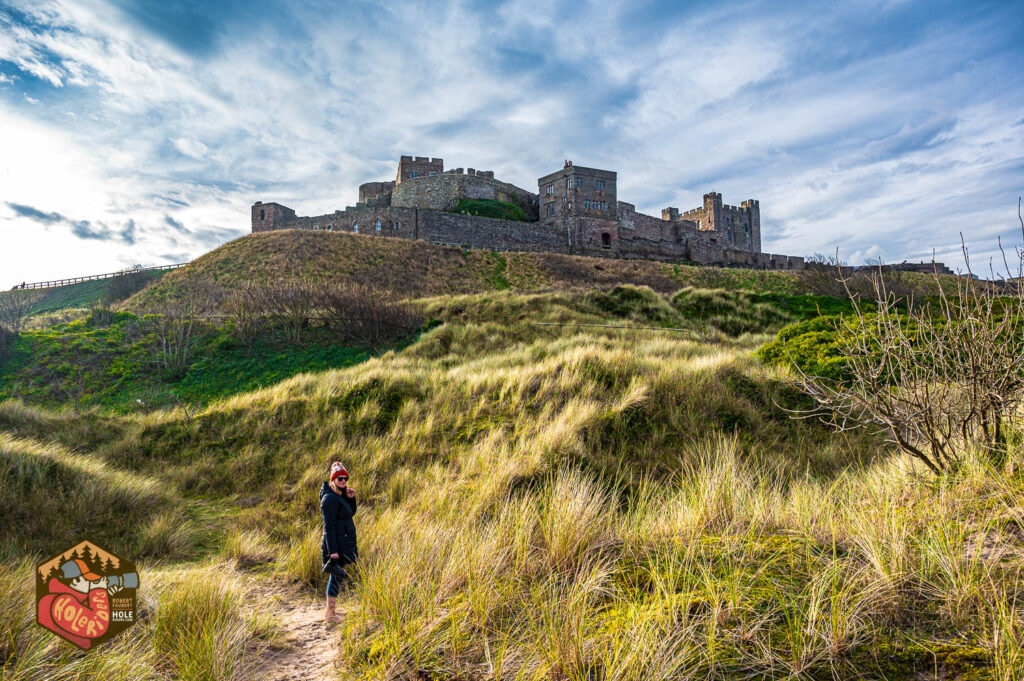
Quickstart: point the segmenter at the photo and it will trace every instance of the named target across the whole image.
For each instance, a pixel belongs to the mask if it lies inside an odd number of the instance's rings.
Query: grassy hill
[[[358,495],[359,560],[342,601],[349,614],[336,636],[323,636],[339,655],[338,678],[447,679],[1017,679],[1023,664],[1024,457],[1016,434],[1004,469],[972,456],[958,472],[933,480],[868,433],[840,433],[817,421],[791,418],[808,404],[783,366],[765,366],[755,354],[784,325],[848,309],[840,299],[806,295],[795,275],[537,254],[497,254],[338,234],[281,232],[243,237],[172,273],[129,301],[127,309],[22,334],[0,375],[0,414],[0,653],[5,679],[256,679],[268,648],[283,646],[280,602],[296,593],[322,596],[317,491],[332,460],[345,462]],[[204,283],[225,287],[289,276],[325,282],[339,273],[368,286],[397,290],[428,321],[412,336],[375,351],[344,345],[311,327],[300,344],[268,331],[247,345],[219,321],[204,335],[184,373],[171,377],[154,373],[148,312]],[[84,536],[138,562],[144,589],[141,620],[120,638],[82,655],[35,625],[29,574],[35,561]],[[51,379],[83,377],[86,383],[72,404]],[[174,408],[169,398],[183,393],[193,408]]]
[[[798,293],[806,290],[793,273],[695,267],[646,261],[594,258],[548,253],[507,253],[442,247],[419,241],[300,230],[286,230],[248,235],[217,248],[182,269],[167,273],[159,282],[128,301],[127,309],[142,313],[185,294],[195,284],[213,284],[228,291],[245,282],[289,278],[316,281],[340,279],[407,298],[482,292],[496,290],[533,291],[539,290],[602,287],[625,283],[648,286],[664,294],[688,285],[710,288],[746,289],[762,292]]]
[[[103,279],[76,283],[58,287],[26,292],[39,297],[32,306],[33,313],[38,314],[76,308],[87,308],[92,305],[103,303],[108,296],[108,288],[112,279]],[[149,270],[141,274],[154,283],[167,272],[163,270]],[[11,295],[13,292],[3,291],[0,296]],[[23,293],[19,291],[14,295]]]
[[[629,286],[608,291],[447,295],[416,301],[437,324],[410,344],[348,367],[300,374],[275,385],[210,400],[198,411],[55,410],[10,400],[0,405],[0,519],[8,529],[0,581],[0,640],[11,678],[39,678],[78,665],[79,677],[251,679],[263,649],[279,637],[273,606],[245,607],[263,585],[290,583],[321,591],[317,489],[331,460],[344,460],[359,495],[360,558],[355,581],[342,597],[350,613],[336,642],[347,678],[797,678],[824,679],[1012,678],[1022,650],[1018,616],[1021,479],[976,461],[937,485],[922,485],[915,470],[868,435],[838,434],[814,421],[793,420],[786,410],[804,405],[781,369],[763,366],[752,354],[768,334],[729,335],[741,322],[773,329],[818,307],[812,301],[688,290],[671,295]],[[24,564],[83,534],[142,563],[149,615],[120,639],[77,658],[31,622]],[[48,503],[49,489],[61,489],[61,505]]]

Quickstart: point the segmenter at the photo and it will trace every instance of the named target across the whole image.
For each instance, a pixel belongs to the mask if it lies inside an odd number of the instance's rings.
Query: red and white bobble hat
[[[333,482],[338,476],[343,476],[348,479],[349,475],[347,470],[341,462],[334,462],[331,467],[330,481]]]

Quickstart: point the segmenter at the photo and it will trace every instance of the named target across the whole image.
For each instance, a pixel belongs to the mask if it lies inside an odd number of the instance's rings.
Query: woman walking
[[[334,462],[331,467],[330,480],[323,483],[320,493],[320,505],[323,522],[322,557],[324,565],[324,571],[329,573],[325,619],[330,622],[337,622],[336,600],[343,578],[347,576],[344,566],[355,561],[357,557],[356,531],[353,519],[357,504],[355,492],[347,486],[349,473],[340,462]]]

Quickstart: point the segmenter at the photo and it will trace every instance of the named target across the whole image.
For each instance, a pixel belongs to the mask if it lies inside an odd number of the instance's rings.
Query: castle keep
[[[538,179],[538,194],[495,179],[493,171],[457,168],[445,171],[442,158],[401,156],[395,180],[361,184],[357,206],[314,217],[297,216],[293,210],[277,203],[256,202],[251,208],[252,232],[286,229],[309,229],[419,239],[443,245],[510,251],[541,251],[662,260],[690,261],[708,265],[756,267],[766,269],[803,269],[801,257],[761,253],[759,202],[752,199],[735,206],[723,204],[721,194],[712,192],[704,195],[703,206],[682,212],[676,207],[666,207],[658,218],[637,212],[634,205],[617,200],[616,172],[578,166],[567,160],[562,169]],[[450,212],[460,199],[496,200],[520,207],[528,221],[503,220]]]

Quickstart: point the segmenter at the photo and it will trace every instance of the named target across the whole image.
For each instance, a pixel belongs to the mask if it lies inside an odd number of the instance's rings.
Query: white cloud
[[[193,138],[180,137],[172,139],[172,144],[183,154],[198,159],[205,157],[209,152],[209,148],[200,141]]]
[[[652,28],[632,26],[635,2],[548,4],[513,0],[490,13],[459,4],[370,4],[338,11],[304,11],[261,19],[259,6],[219,28],[216,48],[195,56],[140,28],[105,0],[18,0],[32,26],[0,22],[0,57],[22,70],[18,78],[47,92],[0,89],[0,228],[29,238],[16,255],[0,255],[2,272],[22,271],[25,279],[61,260],[43,257],[44,248],[78,253],[87,246],[59,225],[45,227],[2,212],[5,201],[108,225],[137,224],[136,246],[90,242],[87,251],[100,269],[184,252],[196,256],[222,238],[248,230],[248,206],[254,199],[279,201],[309,215],[354,203],[358,183],[390,176],[399,153],[442,156],[449,165],[481,167],[534,191],[537,177],[558,168],[564,158],[618,170],[620,198],[656,215],[662,206],[696,207],[705,191],[721,190],[727,203],[761,199],[764,243],[775,252],[831,251],[837,244],[857,257],[879,253],[891,258],[916,257],[934,247],[954,256],[960,228],[983,241],[1004,230],[1004,207],[1024,152],[1024,115],[1024,94],[991,83],[1014,76],[1012,60],[964,54],[948,45],[984,45],[992,27],[968,25],[925,32],[892,48],[855,55],[844,45],[835,46],[835,64],[810,63],[843,37],[843,17],[757,5],[698,7]],[[503,51],[526,53],[534,67],[518,69],[502,63]],[[168,227],[167,216],[189,226],[187,234]],[[882,11],[854,4],[846,13]]]

